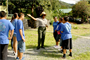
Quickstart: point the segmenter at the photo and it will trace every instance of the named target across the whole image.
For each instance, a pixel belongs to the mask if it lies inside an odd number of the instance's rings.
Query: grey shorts
[[[24,43],[22,39],[21,41],[18,41],[18,48],[19,52],[20,52],[24,53],[25,51],[25,41]]]
[[[62,41],[64,40],[60,39],[60,46],[62,46]]]

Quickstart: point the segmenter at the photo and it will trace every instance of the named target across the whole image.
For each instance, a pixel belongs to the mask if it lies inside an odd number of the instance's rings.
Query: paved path
[[[63,55],[60,53],[58,53],[58,49],[56,49],[52,47],[46,47],[46,49],[44,49],[36,50],[35,48],[33,49],[34,48],[26,50],[25,55],[24,53],[25,60],[59,60],[59,58]],[[81,35],[81,38],[76,39],[78,40],[73,40],[73,55],[77,55],[81,53],[83,53],[89,51],[90,51],[90,41],[89,36],[86,40],[86,37],[82,37]],[[8,60],[15,60],[12,50],[9,50],[8,53]],[[59,47],[59,49],[60,49],[60,48]],[[47,57],[48,57],[48,58],[47,59]]]

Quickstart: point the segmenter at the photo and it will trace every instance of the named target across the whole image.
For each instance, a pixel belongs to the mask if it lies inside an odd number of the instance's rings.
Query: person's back
[[[7,60],[7,50],[9,42],[9,40],[11,40],[13,35],[14,29],[13,25],[11,24],[12,23],[7,20],[6,19],[6,13],[3,11],[1,11],[0,14],[0,60]],[[9,38],[8,35],[8,34],[11,29],[11,34]]]
[[[71,31],[71,24],[67,22],[64,24],[63,25],[63,29],[64,27],[63,33],[64,37],[63,40],[65,40],[71,38],[72,38]]]
[[[24,31],[23,22],[21,20],[17,20],[17,41],[18,41],[22,40],[19,30],[20,29],[22,29],[22,33],[25,40],[25,37]]]
[[[8,44],[9,42],[8,38],[7,40],[9,29],[10,31],[10,26],[9,25],[11,24],[8,20],[4,19],[0,19],[0,44]]]

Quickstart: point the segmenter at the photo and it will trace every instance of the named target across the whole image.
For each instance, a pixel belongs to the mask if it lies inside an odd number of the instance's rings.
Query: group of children
[[[54,30],[53,34],[56,41],[56,45],[53,47],[58,48],[58,44],[60,41],[60,45],[62,50],[59,52],[63,53],[63,58],[66,58],[66,49],[69,49],[70,53],[69,56],[73,57],[72,56],[72,41],[71,28],[71,24],[67,21],[70,19],[66,16],[67,17],[61,18],[60,17],[58,22],[57,17],[54,17],[54,19],[53,26]]]
[[[25,37],[23,24],[22,20],[24,19],[24,14],[22,13],[18,13],[20,14],[16,13],[14,14],[12,18],[11,22],[8,20],[6,20],[6,13],[4,11],[0,11],[0,60],[7,60],[7,50],[9,42],[9,40],[11,40],[12,38],[13,42],[13,47],[12,45],[13,49],[14,53],[13,51],[14,54],[16,59],[19,60],[24,60],[23,54],[25,51]],[[7,34],[10,33],[9,35]]]
[[[13,45],[12,48],[13,46],[14,55],[15,55],[17,60],[24,60],[23,54],[25,51],[25,37],[23,24],[22,20],[24,19],[24,14],[23,13],[19,13],[18,15],[18,13],[14,13],[13,17],[12,18],[11,22],[10,23],[7,19],[6,21],[6,13],[4,11],[0,11],[0,60],[7,60],[7,50],[9,42],[9,40],[13,39],[11,40],[13,41]],[[73,57],[72,56],[72,41],[71,28],[71,24],[67,21],[69,20],[68,17],[61,18],[60,17],[58,22],[57,17],[54,17],[54,21],[53,25],[54,29],[54,34],[53,32],[54,36],[54,37],[56,41],[56,45],[53,47],[57,48],[58,46],[58,42],[60,42],[60,45],[62,49],[61,52],[63,52],[63,58],[66,58],[66,49],[69,49],[70,53],[69,56]],[[7,34],[10,33],[9,35]]]

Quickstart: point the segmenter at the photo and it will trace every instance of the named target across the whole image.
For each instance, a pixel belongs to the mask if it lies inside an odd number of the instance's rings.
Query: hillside
[[[65,2],[61,1],[60,0],[61,8],[70,8],[75,4],[69,4]]]

